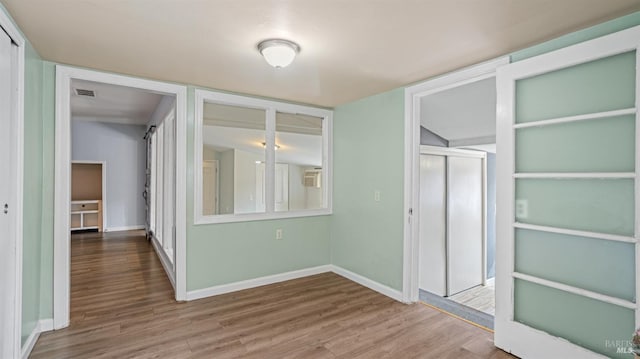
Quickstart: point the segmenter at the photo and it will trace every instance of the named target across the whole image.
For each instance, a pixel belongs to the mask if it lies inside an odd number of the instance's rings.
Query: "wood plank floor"
[[[328,273],[185,303],[176,303],[173,299],[172,289],[151,246],[143,235],[110,233],[104,240],[99,234],[74,235],[72,240],[71,293],[71,325],[65,329],[42,334],[30,358],[508,358],[512,357],[493,346],[491,333],[420,304],[404,305],[334,274]]]

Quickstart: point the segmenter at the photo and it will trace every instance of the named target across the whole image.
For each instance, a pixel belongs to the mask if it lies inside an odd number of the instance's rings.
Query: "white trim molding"
[[[12,229],[9,234],[10,239],[15,239],[15,243],[10,243],[9,248],[13,247],[13,257],[8,258],[11,266],[8,276],[14,280],[7,284],[10,288],[4,295],[11,299],[7,303],[13,303],[13,309],[8,317],[13,318],[4,323],[0,323],[0,333],[3,343],[7,337],[12,344],[8,345],[8,350],[1,349],[0,356],[7,354],[14,358],[20,357],[21,350],[22,310],[22,277],[23,255],[23,234],[24,220],[23,216],[24,152],[24,119],[25,97],[25,53],[26,41],[19,29],[15,26],[9,15],[0,10],[0,31],[4,30],[16,46],[17,51],[11,54],[15,67],[15,71],[11,82],[15,81],[15,98],[12,105],[13,132],[12,136],[15,142],[12,143],[16,162],[12,172],[13,199],[11,197],[13,222]]]
[[[114,232],[123,231],[140,230],[144,229],[147,227],[143,224],[139,225],[122,226],[118,227],[109,227],[104,229],[104,232]]]
[[[187,292],[187,301],[200,299],[208,297],[262,286],[286,281],[329,272],[332,272],[354,282],[400,302],[404,302],[402,292],[379,283],[368,278],[335,265],[323,265],[314,267],[282,273],[246,280],[199,289]]]
[[[36,324],[36,325],[25,342],[22,348],[21,353],[21,358],[26,359],[29,357],[41,333],[53,330],[53,319],[40,319]]]
[[[402,292],[392,288],[370,279],[361,275],[348,270],[336,265],[331,265],[331,271],[343,277],[377,292],[393,299],[400,302],[405,302]]]
[[[136,88],[144,90],[176,96],[176,202],[175,206],[176,220],[176,263],[175,268],[176,288],[175,292],[176,300],[186,300],[186,165],[187,153],[186,149],[187,137],[186,123],[187,119],[187,90],[185,86],[127,76],[65,66],[56,64],[55,125],[55,171],[54,178],[55,184],[54,207],[54,266],[53,321],[55,330],[69,326],[70,284],[70,231],[69,210],[71,194],[70,179],[71,149],[71,136],[70,89],[72,78]]]
[[[194,300],[217,295],[243,290],[262,286],[300,278],[333,271],[331,265],[322,265],[320,266],[314,267],[282,273],[251,279],[225,284],[210,287],[187,292],[187,300]]]
[[[509,57],[505,56],[434,78],[406,88],[405,93],[405,123],[404,180],[404,214],[405,212],[403,251],[403,289],[402,294],[404,302],[418,302],[419,240],[419,174],[420,142],[420,98],[433,94],[496,76],[496,69],[509,63]],[[484,141],[491,140],[485,137]]]
[[[171,261],[166,252],[162,247],[162,246],[158,241],[154,234],[151,238],[152,245],[159,259],[175,292],[176,285],[175,280],[175,275],[173,263]]]

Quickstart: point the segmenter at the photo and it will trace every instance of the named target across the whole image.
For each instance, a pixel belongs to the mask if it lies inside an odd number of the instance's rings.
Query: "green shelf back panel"
[[[619,235],[634,236],[634,179],[516,179],[516,221],[522,223]]]
[[[635,172],[635,115],[621,116],[535,127],[517,129],[515,138],[516,148],[516,172],[520,173],[539,172]]]
[[[565,339],[580,346],[609,357],[629,359],[632,355],[616,353],[619,345],[626,346],[634,331],[634,311],[630,309],[533,283],[522,280],[515,279],[514,288],[514,320],[531,327]]]
[[[636,66],[635,51],[608,57],[524,79],[517,80],[515,85],[516,97],[516,124],[562,117],[630,108],[635,107],[635,76]]]
[[[522,273],[634,302],[635,302],[635,244],[622,242],[522,229],[515,229],[515,271]]]

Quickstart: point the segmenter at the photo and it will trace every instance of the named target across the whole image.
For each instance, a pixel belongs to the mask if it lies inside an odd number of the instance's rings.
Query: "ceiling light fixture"
[[[281,147],[279,145],[275,144],[275,150],[277,150]],[[266,142],[261,142],[262,145],[265,149],[266,147]]]
[[[268,64],[276,68],[284,68],[292,63],[296,55],[300,50],[299,45],[291,41],[282,39],[270,39],[260,42],[257,46],[258,50],[263,56]]]

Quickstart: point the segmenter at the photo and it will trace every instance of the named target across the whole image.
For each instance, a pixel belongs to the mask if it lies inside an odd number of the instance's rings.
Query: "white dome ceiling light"
[[[258,49],[265,59],[267,63],[276,68],[284,68],[292,63],[296,55],[300,50],[299,45],[291,41],[280,39],[270,39],[262,41],[258,45]]]

